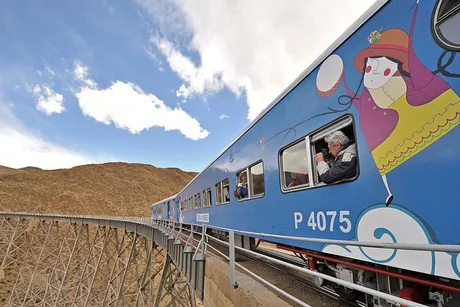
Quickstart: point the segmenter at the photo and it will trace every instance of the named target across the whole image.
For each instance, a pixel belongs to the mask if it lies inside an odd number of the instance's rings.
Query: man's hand
[[[323,154],[321,153],[319,153],[315,155],[315,158],[317,162],[320,162],[325,161],[324,158]]]

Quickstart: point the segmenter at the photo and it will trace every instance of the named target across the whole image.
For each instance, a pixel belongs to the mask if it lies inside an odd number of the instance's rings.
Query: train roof
[[[218,159],[252,127],[294,88],[331,54],[370,18],[376,13],[390,0],[375,0],[374,4],[373,4],[350,26],[318,57],[277,97],[253,120],[247,126],[239,135],[232,140],[228,146],[223,149],[211,163],[210,163],[190,181],[187,185],[182,188],[178,194],[182,193],[197,177],[207,169]]]
[[[167,198],[161,200],[151,205],[151,207],[152,207],[159,204],[163,203],[167,201],[174,200],[177,195],[178,194],[175,194]]]

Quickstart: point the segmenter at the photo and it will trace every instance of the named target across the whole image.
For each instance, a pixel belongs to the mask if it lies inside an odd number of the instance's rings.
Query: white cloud
[[[62,94],[57,93],[49,87],[45,85],[40,86],[38,84],[33,87],[32,92],[36,99],[37,104],[36,106],[37,110],[44,112],[46,115],[50,115],[54,113],[62,113],[65,109],[63,105],[64,98]]]
[[[74,63],[74,69],[73,71],[75,79],[83,83],[90,88],[96,88],[97,86],[96,82],[90,78],[89,79],[88,67],[83,65],[79,62],[78,61]]]
[[[164,39],[160,39],[157,37],[152,37],[151,40],[166,57],[168,63],[172,70],[178,74],[185,83],[177,90],[176,95],[180,97],[188,98],[192,97],[196,94],[211,94],[220,91],[224,86],[224,84],[218,75],[214,71],[215,68],[209,65],[205,65],[198,67],[193,63],[191,59],[185,56],[168,41]]]
[[[51,78],[56,75],[56,73],[47,65],[46,64],[45,69],[46,72]]]
[[[207,0],[186,1],[182,0],[135,0],[152,18],[160,28],[152,40],[165,57],[171,68],[184,82],[177,91],[178,96],[187,97],[198,95],[208,95],[220,90],[225,86],[237,95],[244,91],[247,95],[248,110],[248,119],[252,120],[278,95],[353,22],[372,4],[375,0],[352,0],[346,1],[334,0],[291,0],[288,4],[284,1]],[[195,64],[190,57],[185,56],[179,50],[188,50],[197,51],[201,63]],[[188,45],[184,45],[183,40],[188,36],[193,37]]]
[[[230,116],[226,114],[222,114],[219,116],[219,120],[220,118],[221,120],[227,118],[231,117]]]
[[[206,138],[210,133],[201,127],[198,121],[180,108],[170,108],[153,94],[145,93],[136,84],[117,81],[112,83],[111,86],[105,89],[99,89],[95,81],[89,78],[88,68],[76,62],[74,69],[74,75],[76,79],[84,84],[75,94],[78,99],[79,105],[84,115],[92,118],[107,125],[114,123],[118,128],[127,130],[133,133],[137,133],[155,126],[164,128],[167,131],[174,130],[178,130],[189,139],[196,140]]]
[[[159,71],[164,71],[164,68],[162,66],[162,61],[158,59],[154,52],[151,50],[150,46],[148,47],[144,47],[144,49],[148,57],[154,61],[156,63],[157,63]]]
[[[15,116],[9,103],[0,102],[0,118],[3,118],[0,122],[0,142],[2,150],[0,150],[0,165],[16,168],[31,166],[39,167],[45,169],[69,168],[78,165],[105,161],[113,159],[100,159],[77,153],[52,143],[42,138],[39,134],[29,131]]]

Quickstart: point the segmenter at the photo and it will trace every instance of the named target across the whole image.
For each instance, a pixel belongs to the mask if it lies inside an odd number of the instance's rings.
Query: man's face
[[[342,147],[338,144],[329,143],[328,146],[329,150],[332,155],[332,156],[336,157],[339,152],[340,152],[341,148]]]

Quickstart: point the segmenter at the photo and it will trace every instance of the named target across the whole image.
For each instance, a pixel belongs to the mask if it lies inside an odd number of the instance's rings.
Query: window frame
[[[264,180],[264,184],[265,182],[265,172],[264,163],[262,159],[260,159],[255,162],[249,165],[244,168],[239,169],[235,174],[235,187],[239,182],[239,175],[242,173],[246,172],[246,174],[248,185],[247,184],[248,190],[248,197],[246,198],[239,199],[235,197],[238,202],[242,202],[251,200],[256,199],[262,198],[266,195],[265,184],[264,187],[264,191],[262,194],[252,195],[253,186],[252,177],[253,179],[252,174],[250,171],[251,168],[259,164],[260,162],[262,165],[262,173]]]
[[[439,12],[442,5],[445,0],[437,0],[436,4],[435,4],[431,15],[430,26],[431,32],[434,39],[437,44],[441,47],[445,49],[458,52],[460,49],[460,44],[456,44],[449,41],[445,38],[439,26],[453,16],[460,14],[460,2],[449,12],[440,17]]]
[[[224,179],[215,184],[215,186],[216,198],[215,196],[216,205],[224,205],[230,203],[231,196],[230,195],[230,181],[228,177]],[[228,183],[229,200],[225,202],[224,199],[224,181],[226,181],[227,179]],[[217,188],[219,185],[220,183],[220,194],[222,202],[219,202],[217,195]]]
[[[323,125],[311,132],[301,137],[282,147],[278,152],[279,185],[282,193],[290,193],[299,191],[319,188],[329,186],[333,186],[338,184],[347,183],[357,180],[360,175],[360,169],[359,164],[360,160],[358,146],[358,142],[356,136],[356,126],[354,118],[352,114],[348,113]],[[328,133],[351,126],[352,126],[354,143],[356,147],[356,158],[357,156],[356,174],[354,177],[345,179],[329,184],[325,184],[322,182],[318,182],[319,175],[316,168],[316,165],[313,160],[313,157],[315,153],[315,142],[324,138]],[[309,184],[303,184],[288,188],[286,182],[282,155],[285,150],[290,148],[303,141],[305,141],[305,148],[307,156],[307,164]]]

